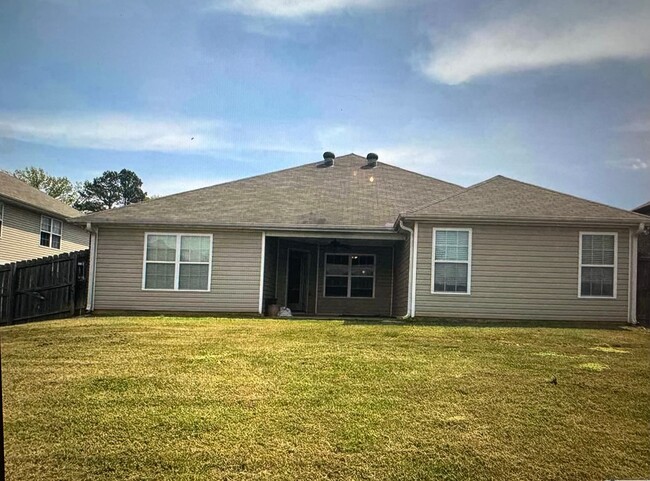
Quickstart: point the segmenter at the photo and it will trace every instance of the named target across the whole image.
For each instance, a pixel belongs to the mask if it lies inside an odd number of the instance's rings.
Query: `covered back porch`
[[[297,236],[283,233],[275,234],[267,233],[265,240],[263,283],[263,313],[272,302],[287,307],[296,315],[331,316],[364,316],[377,317],[404,316],[407,311],[409,253],[409,241],[401,234],[390,234],[366,238],[341,234],[329,236]]]

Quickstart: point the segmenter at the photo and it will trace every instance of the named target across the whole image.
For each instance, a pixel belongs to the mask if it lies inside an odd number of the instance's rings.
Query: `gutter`
[[[412,285],[412,280],[414,276],[412,276],[414,269],[414,230],[404,225],[402,219],[399,219],[399,228],[409,233],[409,272],[407,294],[407,313],[400,318],[405,319],[412,317],[412,310],[411,303],[413,286]]]
[[[86,225],[86,229],[90,234],[90,246],[89,273],[87,295],[86,312],[91,313],[94,309],[94,298],[95,290],[96,268],[97,250],[98,234],[99,231],[97,227],[93,227],[89,221]]]
[[[635,220],[626,220],[606,218],[585,218],[577,220],[576,219],[558,218],[539,219],[520,217],[505,218],[493,217],[472,217],[418,216],[407,216],[401,215],[399,220],[422,221],[437,223],[458,224],[458,225],[471,223],[476,224],[522,225],[556,226],[585,227],[596,225],[625,228],[626,227],[637,227],[640,220],[646,220],[643,215],[638,214],[639,219]]]
[[[20,208],[43,215],[54,217],[60,220],[70,223],[69,220],[75,217],[69,217],[69,215],[32,204],[18,200],[14,198],[3,196],[5,195],[0,195],[0,201],[6,204],[14,205]]]
[[[371,234],[387,234],[394,233],[395,229],[392,225],[383,227],[369,226],[339,225],[306,224],[290,225],[277,224],[233,223],[220,224],[218,223],[181,223],[153,221],[149,222],[130,222],[94,221],[94,219],[70,217],[65,220],[72,224],[84,225],[91,222],[97,225],[104,225],[125,228],[152,227],[163,227],[168,228],[169,226],[182,227],[205,228],[212,228],[242,230],[287,231],[302,231],[319,233],[324,231],[333,233],[342,232],[368,233]]]

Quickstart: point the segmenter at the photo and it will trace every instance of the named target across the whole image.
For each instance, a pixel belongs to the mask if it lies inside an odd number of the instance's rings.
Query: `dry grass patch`
[[[163,317],[100,317],[47,322],[1,329],[8,480],[166,480],[443,479],[450,480],[641,479],[650,477],[650,338],[647,331],[615,328],[518,327],[351,324],[343,322]],[[626,355],[594,345],[626,351]]]

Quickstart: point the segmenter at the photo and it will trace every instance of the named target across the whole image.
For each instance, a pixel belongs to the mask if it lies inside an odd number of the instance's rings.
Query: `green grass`
[[[95,317],[37,323],[1,329],[7,471],[8,480],[155,480],[346,479],[589,480],[650,478],[650,334],[646,330],[621,327],[608,328],[526,327],[489,325],[395,325],[317,321],[152,317]]]

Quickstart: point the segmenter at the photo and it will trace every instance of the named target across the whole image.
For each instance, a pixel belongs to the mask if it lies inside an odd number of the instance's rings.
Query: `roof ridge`
[[[405,213],[415,213],[419,211],[437,204],[452,198],[465,194],[474,189],[480,186],[490,182],[504,176],[497,175],[490,178],[480,182],[472,185],[464,189],[464,190],[443,198],[433,202],[429,203],[408,211]]]
[[[616,207],[603,203],[580,197],[575,195],[569,194],[545,187],[536,185],[531,183],[510,178],[505,176],[500,175],[496,177],[501,177],[509,181],[515,182],[539,189],[556,194],[565,196],[581,201],[589,203],[593,205],[601,207],[605,207],[619,211],[622,213],[631,214],[639,216],[643,216],[643,215],[620,208]]]
[[[31,185],[27,182],[17,177],[7,170],[0,169],[0,175],[6,176],[10,182],[14,182],[22,184],[27,189],[34,192],[37,195],[44,201],[51,202],[55,202],[60,205],[58,209],[75,211],[76,216],[82,215],[83,213],[66,203],[50,195]],[[1,195],[6,198],[30,207],[53,214],[65,217],[70,217],[62,212],[58,212],[52,208],[40,205],[5,194],[0,194]]]
[[[150,204],[164,199],[166,200],[174,197],[209,189],[219,186],[224,186],[250,180],[267,175],[285,172],[320,163],[321,161],[316,161],[303,164],[274,171],[257,174],[247,177],[197,188],[175,193],[136,203],[118,207],[110,210],[115,211],[121,210],[130,207],[135,207],[141,205],[145,202],[150,205]],[[92,216],[106,211],[99,211],[86,214],[84,216]]]
[[[407,214],[414,214],[420,211],[441,203],[455,197],[470,193],[477,188],[497,180],[502,179],[511,182],[520,184],[540,190],[567,197],[599,207],[603,207],[615,210],[625,214],[637,216],[641,219],[647,216],[609,205],[562,192],[527,182],[515,179],[498,174],[486,180],[473,185],[460,192],[428,204],[407,212]]]
[[[323,160],[318,160],[278,170],[256,174],[251,176],[220,183],[176,193],[151,199],[146,201],[147,205],[163,199],[169,199],[174,197],[209,189],[219,186],[226,186],[258,178],[263,176],[283,173],[319,164]],[[378,164],[391,168],[399,170],[431,180],[456,187],[464,188],[462,186],[406,169],[384,162],[379,161]],[[365,160],[366,158],[353,152],[335,157],[335,161],[347,157],[351,157]],[[115,211],[121,210],[130,207],[135,207],[143,204],[143,202],[136,203],[118,207],[110,210]],[[99,211],[86,214],[84,216],[93,216],[105,211]]]
[[[630,210],[634,212],[635,212],[640,209],[648,207],[650,207],[650,201],[647,202],[636,207],[632,209]]]
[[[379,161],[376,163],[395,169],[410,173],[411,174],[426,178],[426,179],[435,180],[442,183],[452,186],[461,188],[466,190],[466,188],[458,184],[452,183],[441,179],[417,172],[408,169],[392,164],[381,161]]]

